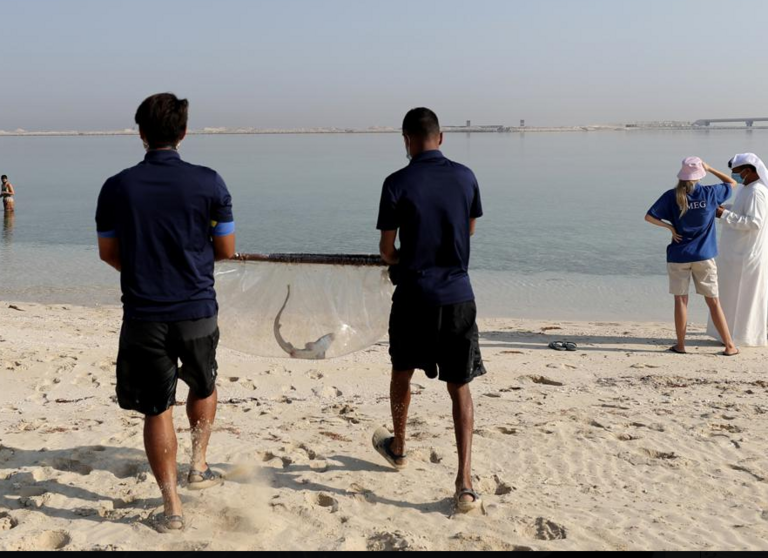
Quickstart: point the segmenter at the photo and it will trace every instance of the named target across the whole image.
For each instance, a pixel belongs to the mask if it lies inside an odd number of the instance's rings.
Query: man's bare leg
[[[677,338],[677,342],[675,349],[680,352],[685,352],[685,348],[688,320],[688,308],[689,297],[687,296],[675,296],[675,323]]]
[[[152,417],[145,417],[144,440],[148,460],[161,492],[164,505],[164,512],[166,517],[182,515],[182,505],[177,490],[177,440],[173,422],[173,408],[160,415]]]
[[[474,408],[469,384],[454,384],[448,383],[448,390],[452,400],[455,434],[457,445],[459,465],[456,481],[456,491],[473,488],[471,476],[471,461],[472,441],[474,426]],[[461,497],[461,502],[472,502],[474,498],[470,495],[465,495]]]
[[[734,355],[739,353],[739,351],[735,345],[731,336],[728,325],[718,298],[710,298],[706,297],[705,299],[710,311],[713,324],[718,332],[725,346],[725,353],[728,355]]]
[[[391,451],[396,455],[405,455],[406,428],[411,397],[411,381],[415,370],[405,371],[393,371],[391,379],[390,390],[390,401],[394,432],[394,439],[390,447]]]
[[[217,406],[217,391],[215,388],[213,394],[207,398],[203,399],[197,397],[192,393],[189,394],[186,409],[191,431],[192,441],[192,455],[191,468],[195,471],[204,472],[208,469],[207,458],[207,451],[212,429],[216,414]]]

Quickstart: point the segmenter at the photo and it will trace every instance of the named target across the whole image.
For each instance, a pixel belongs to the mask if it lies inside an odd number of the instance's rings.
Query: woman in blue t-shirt
[[[717,209],[731,196],[732,188],[736,183],[731,177],[710,167],[698,157],[688,157],[683,163],[683,167],[679,174],[677,187],[666,192],[647,213],[645,220],[650,223],[670,230],[673,240],[667,251],[668,272],[670,283],[670,293],[675,296],[675,323],[678,343],[668,350],[684,355],[688,315],[688,296],[691,277],[693,278],[697,293],[705,297],[713,322],[725,344],[724,356],[734,356],[740,353],[734,344],[719,301],[716,259],[717,255],[716,216]],[[724,183],[712,186],[703,186],[698,183],[710,172]]]

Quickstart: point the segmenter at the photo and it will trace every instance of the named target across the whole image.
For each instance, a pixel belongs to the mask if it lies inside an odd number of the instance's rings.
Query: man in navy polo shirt
[[[188,102],[166,92],[148,98],[139,106],[135,119],[147,152],[143,162],[107,180],[100,193],[96,215],[100,258],[121,273],[124,313],[117,364],[117,394],[120,407],[145,414],[144,440],[148,459],[163,496],[165,512],[154,519],[159,532],[179,531],[185,527],[177,488],[177,443],[172,415],[179,378],[191,388],[186,406],[192,434],[193,454],[187,485],[192,489],[203,489],[220,483],[223,478],[208,467],[206,453],[217,406],[216,375],[216,350],[219,336],[213,274],[215,261],[232,257],[235,252],[235,236],[230,194],[217,172],[182,161],[177,150],[187,131]]]
[[[410,111],[404,119],[403,134],[410,165],[387,178],[383,187],[377,227],[381,232],[380,252],[384,261],[392,266],[392,275],[396,285],[390,320],[390,353],[393,369],[390,390],[394,437],[382,428],[373,435],[374,448],[396,469],[406,467],[405,447],[406,425],[411,396],[410,385],[415,369],[423,369],[430,378],[437,378],[446,383],[453,403],[453,417],[459,457],[459,467],[456,483],[455,502],[459,512],[466,512],[481,506],[480,494],[473,490],[471,475],[471,453],[474,408],[469,386],[472,380],[486,373],[480,354],[474,295],[468,273],[470,253],[470,237],[474,232],[476,218],[483,216],[478,183],[471,170],[444,157],[439,150],[443,140],[437,116],[430,109],[418,108]],[[395,248],[399,231],[400,249]]]

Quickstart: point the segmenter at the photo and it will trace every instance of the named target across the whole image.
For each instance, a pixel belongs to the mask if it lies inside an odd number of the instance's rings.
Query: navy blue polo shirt
[[[377,228],[383,231],[399,230],[400,246],[400,262],[397,270],[398,282],[395,297],[407,297],[438,306],[474,301],[474,295],[468,273],[470,254],[470,220],[483,216],[479,187],[474,174],[469,168],[448,159],[438,150],[418,154],[407,167],[389,176],[384,182],[379,212]]]
[[[155,150],[148,152],[143,162],[108,179],[101,190],[96,213],[97,230],[100,237],[117,239],[119,243],[124,313],[125,319],[164,322],[172,322],[213,317],[218,310],[214,288],[214,251],[212,237],[234,234],[231,197],[222,178],[213,170],[184,162],[175,150]]]

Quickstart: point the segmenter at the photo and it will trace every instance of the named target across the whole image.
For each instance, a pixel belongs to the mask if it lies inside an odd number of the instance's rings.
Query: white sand
[[[189,529],[181,535],[157,535],[144,521],[162,504],[143,452],[140,416],[121,411],[114,402],[114,365],[120,321],[120,310],[20,304],[21,312],[2,302],[0,312],[0,550],[31,549],[202,549],[355,550],[359,549],[714,550],[768,550],[768,382],[765,350],[748,350],[736,360],[713,356],[720,349],[695,328],[689,357],[663,353],[673,337],[671,324],[566,323],[500,320],[482,322],[484,356],[490,375],[473,383],[476,406],[474,472],[485,503],[483,515],[453,516],[450,498],[456,463],[449,399],[444,387],[417,372],[410,424],[410,468],[400,473],[388,469],[369,444],[375,427],[389,425],[387,348],[385,343],[349,358],[320,362],[260,359],[220,350],[220,410],[209,456],[213,466],[228,473],[228,483],[200,494],[181,489]],[[190,446],[183,408],[177,409],[181,479],[185,477]],[[546,348],[549,341],[563,336],[580,343],[581,353],[557,353]]]

